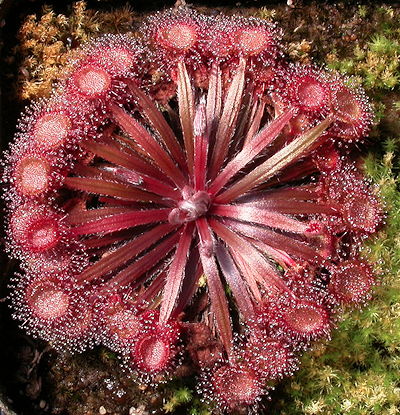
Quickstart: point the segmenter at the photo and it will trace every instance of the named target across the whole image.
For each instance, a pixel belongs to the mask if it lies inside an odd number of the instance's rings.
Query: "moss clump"
[[[364,6],[358,8],[358,15],[365,19],[372,20],[375,24],[375,33],[373,33],[366,39],[356,42],[353,51],[353,56],[347,52],[345,55],[339,51],[335,50],[327,56],[327,62],[330,67],[339,71],[360,77],[365,88],[370,90],[376,88],[389,89],[393,89],[399,86],[400,82],[400,45],[399,41],[400,29],[399,25],[400,11],[388,6],[370,8]]]
[[[92,9],[88,9],[84,0],[72,4],[72,9],[70,15],[56,14],[51,7],[44,6],[42,16],[29,15],[21,27],[18,35],[19,41],[17,52],[22,60],[19,80],[20,88],[20,99],[33,99],[49,95],[54,82],[57,78],[61,67],[64,67],[68,58],[79,44],[97,35],[107,32],[125,32],[132,30],[135,14],[129,6],[105,12],[98,12]]]

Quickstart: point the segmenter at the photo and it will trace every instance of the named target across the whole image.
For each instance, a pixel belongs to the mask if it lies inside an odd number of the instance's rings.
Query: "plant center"
[[[182,199],[177,203],[177,207],[173,209],[169,215],[168,219],[171,224],[181,224],[193,221],[204,215],[208,210],[210,206],[210,195],[205,191],[197,191],[186,185],[182,191]]]

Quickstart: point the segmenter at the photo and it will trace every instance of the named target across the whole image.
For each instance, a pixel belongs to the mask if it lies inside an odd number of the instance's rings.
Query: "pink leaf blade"
[[[82,147],[96,155],[118,166],[121,166],[134,171],[140,174],[145,174],[152,177],[156,177],[160,176],[160,171],[147,161],[132,152],[128,152],[123,150],[111,142],[106,143],[90,141],[86,141],[82,143]]]
[[[64,185],[71,189],[81,191],[86,193],[119,198],[127,201],[148,202],[164,204],[164,199],[160,196],[137,188],[131,185],[123,183],[107,181],[100,179],[81,177],[66,177],[64,180]]]
[[[142,304],[147,307],[149,303],[152,303],[162,290],[165,284],[167,276],[167,272],[164,270],[154,278],[154,279],[146,289],[136,297],[136,301],[139,305]]]
[[[276,212],[252,206],[232,205],[215,205],[210,212],[212,214],[250,223],[256,223],[261,225],[294,233],[305,234],[309,228],[309,223],[297,220]]]
[[[206,109],[207,131],[207,137],[214,137],[215,133],[216,133],[215,128],[217,124],[221,114],[222,104],[222,73],[219,62],[214,62],[212,65],[209,82],[209,87],[207,97]]]
[[[222,272],[228,285],[231,289],[240,311],[246,320],[249,320],[254,317],[254,307],[244,282],[241,275],[228,251],[219,243],[216,248],[216,256]]]
[[[245,237],[245,239],[252,243],[255,246],[262,252],[285,268],[288,266],[291,267],[296,267],[297,263],[293,258],[284,251],[279,249],[274,248],[260,241]]]
[[[198,283],[201,276],[203,272],[201,265],[199,262],[199,251],[196,249],[190,253],[187,266],[185,270],[185,274],[180,294],[175,308],[172,314],[171,313],[171,318],[177,318],[184,310],[194,295],[198,287]]]
[[[216,202],[221,203],[227,203],[250,190],[267,179],[271,177],[300,157],[305,155],[320,137],[323,132],[332,124],[332,118],[328,116],[327,118],[315,127],[309,130],[301,136],[288,144],[244,177],[235,183],[216,198]]]
[[[336,215],[338,214],[337,210],[333,207],[326,204],[316,203],[293,199],[292,200],[280,199],[262,199],[257,201],[245,203],[240,203],[240,206],[264,210],[277,212],[281,214],[304,215],[313,215],[317,214],[332,215]]]
[[[124,183],[130,184],[152,193],[168,198],[173,199],[180,199],[180,194],[179,190],[170,186],[162,181],[146,175],[140,175],[133,171],[129,169],[122,167],[107,166],[103,168],[112,175],[114,181],[116,180],[120,181]]]
[[[218,173],[227,155],[230,141],[234,133],[238,116],[240,110],[245,81],[245,75],[246,63],[245,59],[240,59],[238,67],[229,87],[217,129],[214,150],[212,156],[210,168],[211,178],[214,179]]]
[[[213,229],[221,239],[223,239],[230,249],[232,253],[238,253],[241,257],[245,258],[247,263],[252,271],[259,274],[271,290],[286,292],[288,289],[278,273],[271,264],[269,264],[261,254],[254,246],[239,235],[217,220],[211,218],[210,224]],[[250,285],[254,282],[251,281],[247,281]]]
[[[147,130],[147,129],[123,109],[115,104],[111,104],[110,109],[114,119],[121,128],[146,151],[150,158],[154,160],[156,164],[160,169],[162,171],[181,188],[186,185],[186,180],[182,172],[175,164],[169,155]]]
[[[266,104],[265,100],[259,100],[255,106],[254,105],[254,110],[252,114],[251,115],[251,122],[247,133],[245,138],[244,145],[245,146],[247,146],[250,141],[256,136],[257,131],[259,131],[262,119],[263,116],[265,112],[265,108]]]
[[[132,283],[143,277],[146,272],[151,269],[164,259],[169,252],[174,248],[180,237],[181,232],[175,232],[169,236],[140,258],[135,262],[129,265],[117,274],[110,280],[110,284],[113,284],[117,286],[124,286]]]
[[[208,149],[208,137],[206,134],[206,112],[205,103],[202,99],[196,110],[194,122],[194,182],[195,190],[204,190],[205,188],[207,171]]]
[[[201,228],[200,247],[199,251],[203,270],[207,279],[207,283],[211,304],[211,308],[214,315],[217,329],[218,332],[225,349],[229,355],[231,354],[233,337],[232,332],[232,328],[227,300],[225,292],[219,273],[214,255],[210,251],[210,241],[212,238],[210,228],[205,218],[202,223],[203,224],[198,225],[199,232]],[[206,241],[204,245],[202,245],[202,241]]]
[[[243,223],[228,219],[224,219],[224,223],[234,230],[257,241],[261,241],[275,249],[282,249],[287,253],[296,258],[300,258],[311,262],[322,262],[323,259],[317,250],[305,243],[294,239],[282,234],[280,234],[268,229]]]
[[[141,225],[159,222],[164,222],[168,220],[168,216],[171,210],[169,209],[149,209],[151,210],[136,211],[117,214],[96,220],[91,221],[72,228],[71,233],[76,236],[83,235],[87,235],[101,233],[105,234],[135,227]]]
[[[137,99],[137,102],[143,113],[154,129],[159,134],[170,153],[181,168],[185,170],[187,169],[185,156],[174,133],[161,112],[155,105],[152,99],[148,96],[132,81],[128,81],[128,86]]]
[[[107,181],[115,181],[117,180],[114,174],[110,171],[103,168],[87,165],[88,164],[78,163],[74,168],[74,172],[75,176],[80,177],[95,178],[99,179],[100,178]],[[140,175],[138,174],[137,178],[139,182]]]
[[[264,276],[260,273],[260,269],[259,263],[256,262],[256,266],[254,269],[246,260],[237,250],[230,249],[231,254],[238,268],[242,274],[251,292],[257,303],[261,303],[263,297],[259,288],[259,286],[265,286],[264,280]]]
[[[87,250],[99,250],[102,248],[108,248],[112,245],[123,241],[126,239],[126,235],[117,234],[113,234],[105,236],[91,238],[86,240],[82,242]]]
[[[235,158],[231,160],[220,174],[219,174],[211,185],[209,191],[211,194],[215,194],[237,173],[250,162],[269,145],[272,143],[293,116],[293,112],[290,109],[272,121],[251,140],[246,144],[243,149],[239,152]]]
[[[146,232],[127,243],[104,256],[95,263],[86,268],[79,276],[78,279],[81,280],[90,281],[94,279],[107,274],[122,266],[126,263],[133,260],[136,256],[157,242],[163,237],[173,230],[174,226],[167,224],[161,224]]]
[[[160,323],[166,323],[170,318],[178,299],[185,273],[185,269],[188,259],[190,246],[192,242],[194,226],[194,223],[189,223],[184,226],[184,229],[179,241],[174,257],[168,271],[167,281],[164,287],[160,311]]]
[[[177,80],[178,89],[177,93],[178,99],[179,114],[182,130],[186,153],[189,172],[193,172],[194,158],[194,135],[193,126],[195,110],[194,96],[190,79],[186,66],[182,59],[178,64],[177,68],[178,76],[178,82]]]
[[[318,184],[314,183],[310,183],[308,184],[300,185],[295,187],[291,186],[282,187],[263,192],[256,193],[256,195],[267,200],[283,199],[286,200],[307,201],[318,200],[321,196],[321,190]],[[257,198],[253,199],[257,201]]]
[[[134,210],[127,207],[103,207],[101,208],[85,210],[87,209],[81,209],[77,208],[69,212],[66,221],[71,225],[77,225],[95,220],[97,220],[108,217],[112,215],[129,212],[133,212]]]

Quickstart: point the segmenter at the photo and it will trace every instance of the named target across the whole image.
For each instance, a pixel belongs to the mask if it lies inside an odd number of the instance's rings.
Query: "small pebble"
[[[39,403],[39,407],[42,409],[44,409],[46,406],[46,402],[45,400],[41,400]]]
[[[132,407],[129,410],[129,415],[148,415],[148,413],[145,409],[144,405],[140,405],[138,408]]]
[[[105,415],[107,412],[106,408],[103,406],[102,405],[99,409],[99,414],[101,415]]]

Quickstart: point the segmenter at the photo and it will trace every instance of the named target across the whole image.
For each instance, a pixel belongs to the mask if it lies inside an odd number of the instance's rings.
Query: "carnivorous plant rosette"
[[[298,357],[319,339],[328,338],[344,305],[360,305],[368,298],[375,279],[370,265],[359,254],[360,243],[376,231],[383,217],[380,203],[352,157],[352,147],[366,135],[373,115],[364,92],[340,75],[315,66],[287,63],[282,52],[280,28],[269,22],[252,18],[201,15],[185,7],[151,15],[140,29],[141,39],[125,35],[104,35],[80,47],[49,98],[32,104],[22,115],[17,135],[6,156],[8,222],[7,230],[10,253],[21,260],[22,274],[15,278],[12,290],[13,313],[27,331],[44,339],[60,350],[80,351],[101,343],[120,353],[124,367],[136,373],[142,381],[159,382],[171,376],[182,362],[188,362],[199,375],[199,392],[221,412],[260,402],[273,381],[292,375],[298,366]]]

